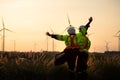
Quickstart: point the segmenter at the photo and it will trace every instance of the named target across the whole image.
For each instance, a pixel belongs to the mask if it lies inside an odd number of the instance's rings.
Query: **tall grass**
[[[118,79],[119,80],[120,78],[120,54],[91,54],[90,56],[88,65],[89,65],[88,71],[89,75],[89,80],[113,80]]]
[[[66,63],[62,65],[58,66],[54,66],[54,58],[55,54],[60,53],[58,52],[24,52],[7,52],[2,56],[4,57],[0,57],[0,80],[69,80],[68,71],[68,65],[67,67]],[[120,79],[120,54],[91,54],[89,55],[88,68],[88,80],[111,80]]]
[[[36,53],[32,52],[28,53],[19,52],[21,53],[11,53],[7,52],[3,55],[4,56],[0,58],[0,80],[45,80],[46,78],[46,74],[48,70],[48,67],[52,64],[48,63],[51,62],[53,59],[51,54],[51,58],[47,53],[44,52],[40,53],[41,52]]]

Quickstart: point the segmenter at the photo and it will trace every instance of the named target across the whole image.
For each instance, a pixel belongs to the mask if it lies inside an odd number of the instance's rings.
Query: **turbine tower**
[[[115,34],[117,35],[118,33],[118,36],[114,36],[117,37],[118,37],[118,51],[120,51],[120,30]]]
[[[4,55],[5,49],[5,30],[12,32],[12,31],[6,28],[5,27],[4,21],[2,17],[2,25],[3,27],[0,31],[2,31],[2,51]]]
[[[105,48],[106,46],[106,51],[109,51],[109,44],[110,42],[105,41],[106,45]]]
[[[16,50],[16,41],[14,39],[14,53]]]
[[[48,35],[46,39],[47,41],[47,45],[46,43],[47,47],[46,45],[47,50],[46,48],[47,52],[48,50]]]
[[[52,50],[53,52],[55,47],[54,46],[54,39],[52,39]],[[54,34],[54,32],[50,26],[50,28],[52,33]]]

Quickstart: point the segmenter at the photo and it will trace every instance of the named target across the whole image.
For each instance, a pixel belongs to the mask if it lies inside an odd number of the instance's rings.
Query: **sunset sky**
[[[67,18],[67,14],[68,14],[72,25],[76,27],[78,27],[87,23],[89,18],[89,17],[93,16],[93,21],[91,24],[91,26],[88,31],[88,34],[92,34],[89,37],[91,41],[91,46],[89,51],[92,52],[96,51],[97,52],[104,52],[106,49],[106,43],[109,43],[108,47],[111,52],[113,50],[116,51],[118,50],[118,37],[114,37],[116,34],[120,29],[120,0],[0,0],[0,29],[2,29],[2,18],[4,19],[4,23],[6,28],[12,30],[13,32],[6,31],[5,42],[5,50],[8,51],[14,51],[14,46],[16,51],[36,51],[47,50],[47,38],[48,40],[48,50],[51,51],[52,49],[52,39],[51,38],[46,36],[45,34],[47,31],[51,33],[53,32],[57,34],[67,34],[66,31],[64,33],[65,28],[69,26]],[[64,42],[54,40],[55,51],[62,51],[65,47],[65,46]],[[0,32],[0,50],[2,50],[2,32]]]

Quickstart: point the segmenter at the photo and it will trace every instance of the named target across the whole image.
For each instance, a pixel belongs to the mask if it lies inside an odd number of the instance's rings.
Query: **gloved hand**
[[[47,37],[48,36],[50,36],[52,35],[48,32],[46,32]]]
[[[93,18],[91,16],[89,19],[89,22],[92,22]]]

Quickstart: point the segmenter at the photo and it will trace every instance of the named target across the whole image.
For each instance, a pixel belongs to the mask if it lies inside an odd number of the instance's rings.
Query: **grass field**
[[[2,56],[0,56],[0,80],[68,80],[68,71],[66,63],[62,65],[58,66],[54,66],[54,58],[55,54],[60,53],[58,52],[24,52],[7,52]],[[88,66],[88,76],[89,74],[88,80],[120,80],[120,54],[113,54],[115,53],[110,54],[98,53],[94,54],[90,53],[89,57]]]

